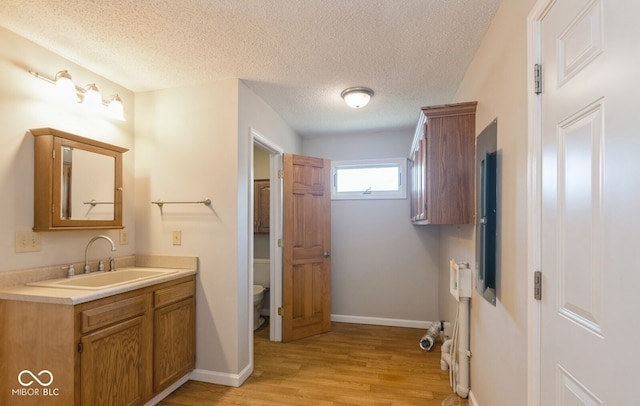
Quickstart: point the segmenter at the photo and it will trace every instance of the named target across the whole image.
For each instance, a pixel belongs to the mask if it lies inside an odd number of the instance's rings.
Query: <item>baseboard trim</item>
[[[181,378],[173,384],[168,387],[153,398],[147,402],[146,402],[144,406],[153,406],[157,404],[168,396],[174,391],[189,380],[189,374],[186,374]]]
[[[204,382],[227,386],[240,387],[251,374],[253,370],[251,365],[247,365],[239,374],[232,374],[200,369],[193,370],[189,375],[189,379]]]
[[[479,406],[479,405],[472,391],[470,391],[469,394],[468,399],[471,406]]]
[[[399,319],[382,318],[370,317],[354,316],[331,314],[331,321],[359,324],[364,324],[388,326],[399,327],[404,327],[424,329],[428,329],[432,322],[430,321],[423,321]]]

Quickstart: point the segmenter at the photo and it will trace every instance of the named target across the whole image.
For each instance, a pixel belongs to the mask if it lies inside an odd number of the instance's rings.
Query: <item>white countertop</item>
[[[134,281],[98,290],[74,288],[59,288],[23,285],[0,289],[0,299],[8,300],[25,301],[45,303],[75,305],[110,296],[169,281],[183,277],[196,274],[197,269],[188,269],[166,268],[175,272],[146,279],[139,281]],[[145,269],[143,266],[138,268]]]

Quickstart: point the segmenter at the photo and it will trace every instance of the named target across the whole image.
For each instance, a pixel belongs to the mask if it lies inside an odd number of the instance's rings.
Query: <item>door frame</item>
[[[270,154],[270,229],[269,233],[270,247],[270,301],[269,305],[270,313],[270,341],[282,341],[282,318],[277,315],[277,309],[282,306],[282,250],[278,246],[278,240],[282,235],[282,182],[277,173],[282,169],[282,157],[284,150],[277,144],[254,129],[250,128],[251,139],[249,157],[250,171],[249,182],[249,213],[250,217],[248,238],[249,256],[249,263],[252,270],[254,257],[253,252],[253,214],[254,200],[253,191],[254,173],[254,154],[253,149],[256,145]],[[251,324],[253,319],[253,272],[250,272],[249,283],[249,296],[251,304],[250,319]],[[253,328],[250,329],[251,355],[253,357]]]
[[[542,162],[541,147],[541,97],[535,93],[534,85],[535,75],[534,68],[535,64],[540,63],[541,47],[540,43],[541,31],[541,22],[557,0],[538,0],[531,10],[527,18],[527,54],[528,128],[528,161],[527,166],[528,200],[527,217],[528,231],[527,266],[528,284],[527,305],[528,342],[527,347],[527,406],[540,406],[541,370],[541,301],[535,299],[533,295],[535,285],[534,278],[535,272],[540,269],[541,193],[541,166]]]

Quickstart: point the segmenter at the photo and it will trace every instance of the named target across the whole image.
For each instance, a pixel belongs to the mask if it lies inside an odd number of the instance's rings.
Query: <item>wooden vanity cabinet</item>
[[[156,393],[161,391],[195,368],[195,282],[191,280],[186,282],[155,291],[154,296],[154,377],[153,386]]]
[[[0,398],[0,404],[41,405],[63,406],[74,405],[90,406],[101,405],[142,405],[195,367],[195,276],[187,276],[168,282],[76,305],[69,305],[7,300],[0,300]],[[16,379],[23,370],[29,370],[36,374],[46,369],[53,375],[53,383],[46,387],[34,385],[31,395]],[[24,380],[32,379],[30,375],[24,375]]]
[[[270,229],[270,180],[254,180],[254,233],[259,234],[268,234]]]
[[[151,306],[150,293],[145,293],[133,297],[103,304],[97,307],[91,307],[80,312],[81,337],[78,349],[80,356],[80,385],[82,405],[138,405],[150,397],[151,392],[150,369],[152,334]]]
[[[462,103],[427,107],[422,108],[418,124],[410,153],[410,175],[411,221],[415,224],[473,224],[475,215],[475,113],[477,102]]]

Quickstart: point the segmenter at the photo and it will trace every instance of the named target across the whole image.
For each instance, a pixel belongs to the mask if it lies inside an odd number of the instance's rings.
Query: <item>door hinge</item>
[[[284,177],[284,171],[285,170],[281,169],[279,171],[278,169],[277,176],[279,179],[283,179]]]
[[[278,307],[277,312],[278,316],[283,316],[284,314],[284,309],[282,307]]]
[[[79,353],[82,353],[83,351],[83,346],[82,342],[79,342],[77,348]]]
[[[55,159],[56,155],[55,149],[53,149],[52,152],[52,159]]]
[[[541,271],[536,271],[534,274],[534,299],[539,300],[543,299],[542,298],[542,276]]]
[[[540,64],[535,64],[534,67],[534,90],[535,94],[541,94],[542,92],[542,65]]]
[[[283,239],[278,239],[277,242],[277,246],[281,248],[283,247]]]

